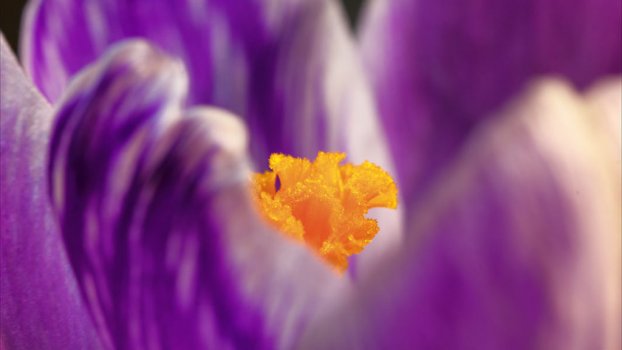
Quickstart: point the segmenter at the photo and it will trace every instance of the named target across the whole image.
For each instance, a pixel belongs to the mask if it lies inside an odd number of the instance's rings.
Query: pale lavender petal
[[[336,301],[333,309],[317,319],[306,337],[306,348],[410,349],[619,349],[621,323],[622,235],[619,163],[612,162],[605,130],[594,121],[598,117],[585,101],[564,83],[550,81],[537,84],[522,98],[497,116],[497,120],[476,132],[444,177],[443,185],[434,188],[411,217],[408,239],[401,253],[378,269],[376,276],[366,281],[353,294]]]
[[[45,158],[50,132],[52,110],[22,71],[4,38],[0,34],[0,83],[2,91],[0,101],[0,329],[0,349],[100,349],[98,338],[81,298],[62,244],[62,239],[48,204],[45,177]]]
[[[376,0],[370,2],[361,33],[362,50],[373,84],[398,170],[402,192],[408,205],[414,205],[427,189],[434,186],[437,177],[456,155],[477,125],[524,87],[532,77],[547,74],[558,75],[570,80],[576,88],[585,88],[602,76],[622,73],[622,3],[618,0],[549,0],[509,1],[487,0],[483,1],[441,0]]]
[[[183,105],[187,90],[187,78],[180,61],[175,61],[140,40],[117,45],[98,62],[79,75],[61,102],[50,147],[49,178],[55,210],[59,218],[70,258],[85,298],[107,344],[117,349],[157,349],[164,348],[197,349],[290,347],[299,337],[309,318],[320,309],[323,299],[335,293],[348,279],[341,279],[308,250],[266,227],[258,217],[249,192],[249,164],[246,153],[247,138],[243,125],[231,115],[221,110],[202,108],[185,109]]]
[[[618,76],[603,80],[598,82],[587,91],[587,96],[598,118],[595,118],[595,123],[600,124],[605,134],[604,138],[610,140],[610,146],[613,151],[614,161],[618,163],[618,170],[622,171],[622,77]]]

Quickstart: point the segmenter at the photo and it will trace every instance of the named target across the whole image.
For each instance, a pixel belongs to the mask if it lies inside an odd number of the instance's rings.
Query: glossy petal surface
[[[336,307],[315,322],[315,331],[307,333],[307,348],[476,349],[614,349],[620,348],[621,300],[621,209],[619,164],[611,161],[619,156],[610,145],[609,131],[600,124],[602,109],[593,107],[592,98],[586,100],[562,82],[540,82],[496,117],[496,121],[478,130],[443,178],[443,185],[433,189],[412,214],[406,243],[402,252],[382,267],[353,294],[335,302]]]
[[[2,91],[0,101],[0,295],[0,348],[5,349],[99,349],[99,341],[86,309],[82,301],[62,243],[62,238],[52,215],[47,196],[45,176],[45,161],[50,132],[52,110],[22,71],[4,38],[0,34],[0,83]]]
[[[361,33],[362,51],[379,103],[379,109],[398,170],[398,181],[407,205],[414,206],[429,188],[434,187],[438,177],[457,155],[476,127],[521,90],[532,78],[542,75],[558,75],[571,81],[574,86],[583,89],[603,76],[622,73],[622,3],[617,0],[532,0],[519,2],[490,0],[478,1],[445,0],[437,1],[415,0],[370,1]]]
[[[198,107],[183,108],[189,82],[182,64],[141,41],[129,41],[116,46],[96,64],[88,68],[72,83],[58,110],[50,151],[49,181],[55,210],[59,218],[70,258],[85,299],[106,343],[118,349],[203,348],[260,348],[289,347],[297,340],[309,317],[317,311],[322,299],[336,291],[343,281],[303,248],[267,228],[258,217],[250,193],[250,170],[246,152],[247,138],[243,125],[233,116],[221,110]]]

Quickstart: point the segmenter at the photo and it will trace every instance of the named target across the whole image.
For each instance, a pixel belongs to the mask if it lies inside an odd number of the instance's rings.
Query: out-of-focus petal
[[[622,3],[618,0],[580,0],[478,1],[444,0],[438,1],[416,0],[377,0],[370,3],[362,27],[362,51],[379,102],[379,108],[398,169],[398,178],[407,204],[414,204],[456,155],[477,124],[522,89],[532,77],[544,74],[559,75],[571,81],[575,87],[585,88],[601,77],[622,72]]]
[[[601,128],[594,123],[596,110],[564,83],[547,81],[537,85],[489,124],[476,131],[454,165],[443,175],[444,185],[433,189],[413,214],[408,239],[402,253],[377,271],[376,276],[362,283],[362,288],[336,302],[337,306],[316,320],[306,339],[308,348],[344,348],[509,349],[618,349],[620,345],[621,256],[620,179]]]
[[[62,240],[52,215],[47,197],[45,177],[45,156],[49,137],[52,110],[21,70],[4,37],[0,34],[0,165],[0,349],[99,349],[98,339],[86,309],[83,304],[62,244]]]
[[[59,217],[70,259],[84,295],[105,342],[117,349],[147,349],[176,348],[185,349],[290,347],[298,338],[309,317],[318,310],[322,300],[348,284],[305,248],[268,229],[257,215],[249,190],[250,167],[246,154],[247,138],[243,124],[223,110],[183,107],[187,89],[187,77],[180,61],[175,61],[140,40],[117,45],[102,59],[82,73],[71,85],[60,106],[50,147],[49,179],[55,211]]]
[[[618,170],[622,171],[622,77],[613,77],[598,82],[587,91],[587,97],[595,111],[596,117],[594,122],[602,127],[606,139],[609,139],[610,145],[613,152],[614,159],[618,164]]]

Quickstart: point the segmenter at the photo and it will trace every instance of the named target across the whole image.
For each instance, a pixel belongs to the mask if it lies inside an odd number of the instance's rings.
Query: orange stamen
[[[347,270],[347,257],[361,252],[366,245],[373,239],[379,229],[376,220],[365,217],[369,209],[376,207],[397,208],[397,188],[391,176],[376,165],[367,161],[357,166],[351,164],[339,165],[345,158],[345,154],[319,152],[315,161],[279,154],[271,154],[269,161],[270,171],[260,174],[255,174],[253,180],[256,199],[261,212],[266,219],[282,232],[296,239],[304,242],[339,271]]]

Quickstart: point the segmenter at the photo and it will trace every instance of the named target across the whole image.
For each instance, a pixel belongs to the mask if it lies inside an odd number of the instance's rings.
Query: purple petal
[[[181,1],[174,0],[94,1],[49,0],[32,2],[27,15],[22,44],[27,69],[36,83],[51,101],[56,101],[71,76],[101,55],[111,43],[130,37],[141,37],[149,40],[171,55],[181,58],[187,67],[190,79],[189,104],[207,104],[222,107],[242,116],[250,130],[251,153],[256,166],[266,169],[269,153],[280,152],[313,158],[321,150],[346,150],[355,163],[367,159],[389,168],[390,163],[378,125],[368,86],[363,78],[353,42],[337,3],[327,0],[300,1],[296,0],[274,1],[217,0]]]
[[[131,41],[116,46],[96,64],[80,74],[70,87],[59,108],[50,149],[49,179],[55,211],[59,217],[70,259],[85,298],[107,344],[117,349],[202,348],[256,348],[291,347],[326,296],[332,295],[343,282],[305,248],[266,228],[258,217],[249,193],[249,165],[246,154],[246,134],[240,121],[224,111],[205,108],[183,109],[187,88],[187,78],[180,61],[173,60],[143,42]]]
[[[442,186],[435,187],[411,218],[409,236],[402,253],[379,269],[374,277],[362,283],[356,294],[335,302],[336,308],[316,320],[306,339],[308,348],[435,349],[614,349],[620,348],[622,261],[620,165],[611,161],[607,130],[593,122],[597,117],[586,102],[566,85],[550,81],[541,83],[498,116],[495,122],[477,131],[445,176]]]
[[[52,109],[25,76],[2,35],[0,35],[0,78],[2,89],[0,107],[0,225],[0,347],[10,349],[95,349],[100,347],[96,333],[80,297],[76,282],[70,268],[56,223],[52,216],[47,197],[45,178],[45,156],[49,138]]]
[[[617,0],[592,0],[468,1],[450,0],[444,1],[406,0],[384,1],[378,0],[370,3],[362,30],[362,49],[379,102],[379,107],[398,169],[399,180],[405,200],[412,208],[458,153],[477,125],[523,88],[532,77],[547,74],[559,75],[570,80],[576,88],[584,88],[602,76],[622,73],[622,32],[619,27],[622,20],[622,3]]]
[[[346,151],[351,162],[358,163],[369,160],[394,173],[382,129],[378,123],[370,89],[363,75],[354,44],[337,3],[331,0],[295,0],[273,1],[219,0],[181,1],[174,0],[102,1],[48,0],[31,2],[26,18],[22,43],[25,65],[36,83],[51,101],[56,100],[70,77],[99,56],[114,42],[129,37],[143,37],[184,62],[189,76],[188,104],[207,104],[221,107],[241,116],[250,132],[250,153],[254,166],[260,170],[266,168],[269,155],[275,151],[314,159],[318,151]],[[358,256],[358,271],[362,273],[387,251],[399,245],[401,238],[401,207],[398,212],[380,213],[378,217],[382,232],[362,255]]]

